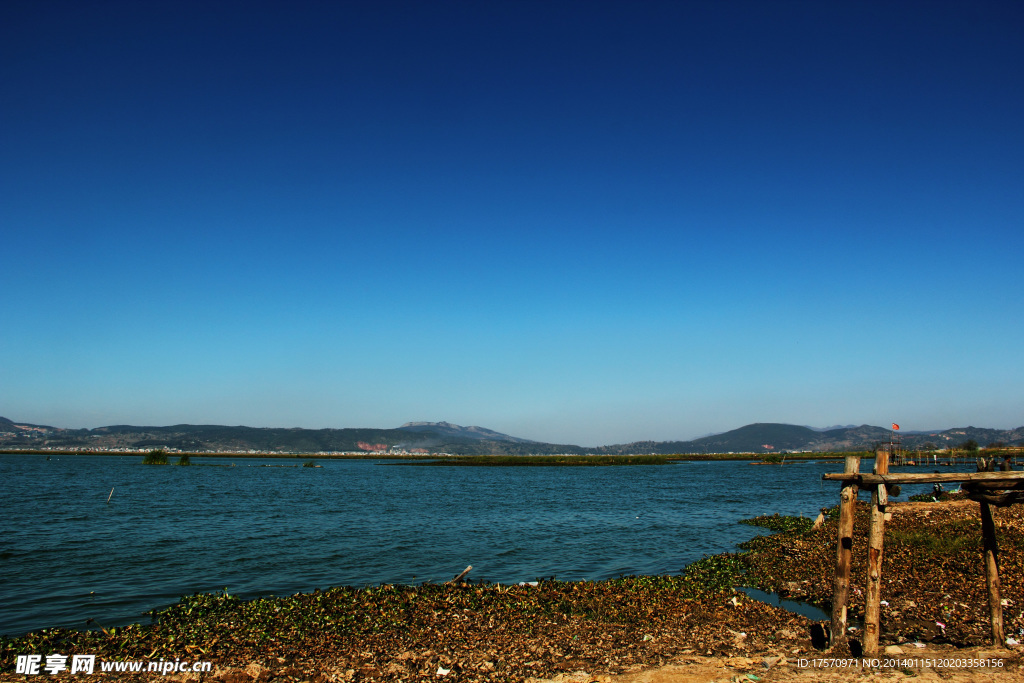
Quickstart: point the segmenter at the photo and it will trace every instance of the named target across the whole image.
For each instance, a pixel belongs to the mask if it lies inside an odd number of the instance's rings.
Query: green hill
[[[448,423],[408,423],[397,429],[354,428],[332,429],[274,428],[213,425],[134,426],[116,425],[91,429],[66,429],[21,423],[0,417],[0,448],[132,449],[165,448],[196,452],[256,451],[278,453],[365,452],[376,448],[472,455],[593,454],[762,453],[793,451],[827,451],[868,450],[889,440],[891,433],[888,429],[866,425],[817,431],[808,427],[777,423],[754,423],[730,431],[687,441],[643,441],[590,448],[573,445],[534,442],[480,427],[464,427]],[[1024,427],[1008,430],[969,427],[930,432],[901,433],[905,449],[954,447],[970,439],[982,446],[995,442],[1013,445],[1024,444]]]

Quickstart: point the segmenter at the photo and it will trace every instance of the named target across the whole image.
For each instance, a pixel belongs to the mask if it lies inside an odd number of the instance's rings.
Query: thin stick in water
[[[462,579],[472,569],[472,565],[470,565],[458,575],[448,582],[451,584],[456,583]]]
[[[112,488],[109,495],[108,496],[107,502],[108,504],[112,496],[114,490],[113,486]]]
[[[111,633],[106,629],[98,622],[91,618],[89,618],[86,622],[87,627],[91,623],[96,624],[105,635],[111,636]]]

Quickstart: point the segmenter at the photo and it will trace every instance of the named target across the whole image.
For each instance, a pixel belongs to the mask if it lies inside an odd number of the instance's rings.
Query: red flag
[[[899,425],[894,423],[892,425],[892,429],[895,430],[899,430]]]

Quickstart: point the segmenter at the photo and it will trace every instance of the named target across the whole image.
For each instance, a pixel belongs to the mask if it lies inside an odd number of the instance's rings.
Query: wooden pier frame
[[[843,482],[840,495],[838,538],[836,558],[836,568],[834,582],[834,597],[833,601],[830,634],[833,645],[846,641],[848,619],[847,608],[849,597],[852,557],[853,530],[858,487],[855,482]],[[844,474],[853,474],[859,472],[860,456],[852,455],[846,457]]]
[[[864,652],[870,655],[877,653],[879,637],[880,623],[881,577],[884,536],[884,528],[888,495],[887,484],[881,483],[874,486],[871,495],[871,501],[868,536],[868,555],[867,578],[865,591],[864,634],[862,643]],[[878,451],[875,456],[874,475],[884,475],[888,474],[888,451]]]
[[[871,502],[868,541],[868,568],[866,584],[863,653],[868,656],[877,655],[880,632],[881,575],[885,525],[889,489],[897,485],[960,482],[968,498],[979,503],[984,545],[983,560],[987,585],[993,645],[1004,647],[1005,642],[998,570],[998,545],[990,505],[1002,506],[1024,502],[1024,471],[931,474],[927,473],[888,474],[888,451],[877,451],[872,474],[859,473],[860,456],[847,456],[843,473],[825,474],[822,479],[841,482],[836,565],[830,634],[833,646],[845,642],[847,637],[847,616],[852,556],[853,521],[858,490],[871,490]]]
[[[980,504],[981,510],[982,530],[984,542],[984,560],[989,601],[991,626],[994,644],[1005,644],[1001,596],[1001,587],[998,572],[998,549],[994,523],[992,517],[989,503],[982,501]]]

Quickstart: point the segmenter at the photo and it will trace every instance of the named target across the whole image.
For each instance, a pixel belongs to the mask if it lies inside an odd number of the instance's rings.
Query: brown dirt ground
[[[811,682],[834,683],[845,681],[870,681],[909,680],[927,682],[978,683],[1023,681],[1024,673],[1020,671],[1021,648],[996,650],[992,648],[944,649],[929,646],[903,655],[891,655],[890,659],[977,659],[998,660],[1003,666],[941,667],[914,666],[897,667],[839,667],[821,668],[829,659],[829,653],[812,654],[820,665],[814,666],[804,656],[779,659],[778,655],[764,655],[753,657],[684,657],[678,663],[614,676],[591,676],[583,672],[561,675],[551,679],[527,679],[527,683],[747,683],[758,681],[764,683]]]
[[[581,670],[557,675],[552,678],[527,678],[525,683],[836,683],[844,681],[875,681],[908,680],[924,682],[979,683],[995,683],[1024,681],[1024,673],[1020,669],[1023,651],[1020,646],[1004,649],[996,649],[991,647],[957,648],[928,645],[924,648],[903,648],[903,654],[882,655],[878,659],[903,660],[902,666],[860,666],[860,660],[847,660],[839,664],[826,652],[785,656],[777,651],[743,656],[682,656],[670,664],[652,668],[635,667],[636,670],[617,675],[593,674]],[[229,683],[252,682],[254,670],[233,669],[217,671],[214,679]],[[987,660],[987,666],[974,665],[956,666],[956,660]],[[923,660],[955,660],[948,666],[930,666]],[[170,677],[162,680],[197,681],[198,677]],[[437,683],[444,683],[446,677],[437,675]]]

